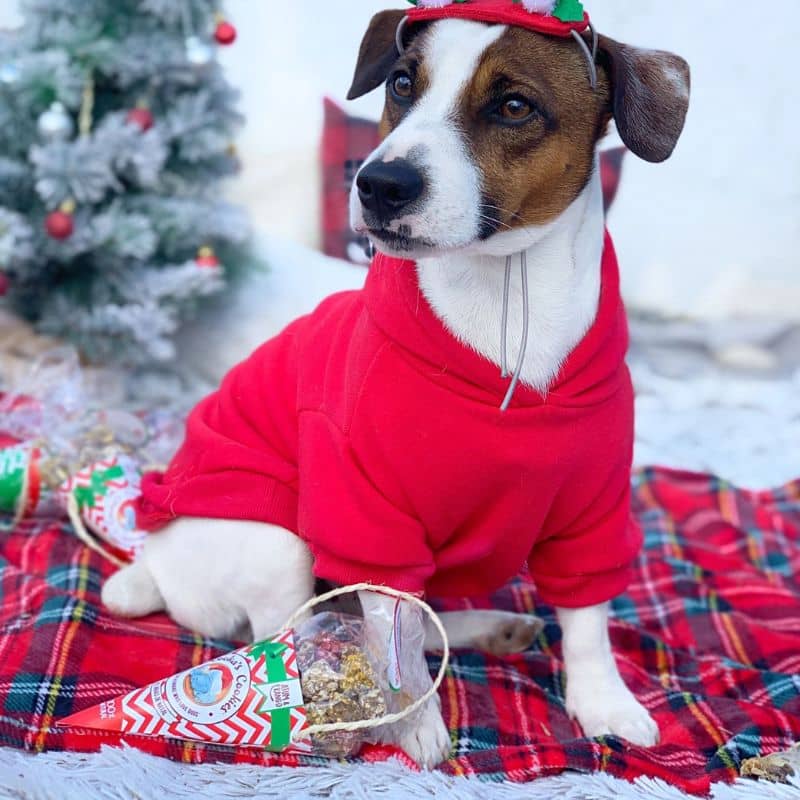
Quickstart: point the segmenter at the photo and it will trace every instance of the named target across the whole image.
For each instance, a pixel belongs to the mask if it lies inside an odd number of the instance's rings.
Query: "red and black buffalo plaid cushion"
[[[713,781],[732,781],[743,758],[785,749],[800,738],[800,481],[773,492],[745,492],[709,476],[652,469],[634,474],[634,504],[647,536],[634,585],[616,602],[612,638],[623,676],[659,722],[662,744],[648,751],[616,739],[586,740],[566,714],[559,633],[551,609],[537,604],[534,588],[522,579],[479,604],[542,614],[548,623],[535,648],[514,658],[500,659],[469,651],[456,652],[441,692],[443,713],[452,733],[453,757],[440,768],[451,774],[521,782],[565,770],[602,771],[629,779],[642,775],[666,777],[672,784],[702,794]],[[112,618],[99,604],[99,589],[110,568],[58,523],[39,520],[0,535],[0,744],[29,750],[64,749],[90,751],[119,739],[54,728],[59,718],[201,662],[225,650],[226,643],[207,641],[179,628],[163,615],[136,622]],[[176,760],[298,765],[322,760],[140,739],[128,743]],[[367,751],[367,759],[386,758],[391,750]]]
[[[378,124],[373,121],[351,116],[329,98],[324,103],[324,122],[321,151],[322,167],[322,207],[323,251],[330,256],[346,259],[366,265],[370,262],[366,252],[367,241],[365,237],[359,237],[349,227],[349,192],[356,174],[365,159],[379,143]],[[610,208],[616,196],[619,184],[625,148],[620,147],[605,151],[601,156],[601,173],[606,211]]]

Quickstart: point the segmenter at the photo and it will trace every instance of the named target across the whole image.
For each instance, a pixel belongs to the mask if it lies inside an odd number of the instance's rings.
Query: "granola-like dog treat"
[[[375,670],[364,648],[363,620],[343,614],[326,613],[319,615],[298,628],[298,663],[308,720],[311,725],[350,722],[380,718],[386,713],[386,701]],[[365,740],[364,731],[343,731],[313,737],[315,750],[332,757],[347,757],[355,754]]]

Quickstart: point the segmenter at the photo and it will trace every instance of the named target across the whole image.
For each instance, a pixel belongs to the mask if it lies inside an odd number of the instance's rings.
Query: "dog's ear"
[[[377,13],[373,18],[362,41],[352,84],[347,96],[348,100],[355,99],[372,91],[385,81],[392,65],[400,55],[396,43],[396,34],[399,24],[406,15],[405,10],[388,10]]]
[[[689,104],[690,88],[690,69],[685,60],[674,54],[662,51],[640,49],[623,44],[604,36],[599,36],[599,61],[606,69],[610,79],[612,112],[621,138],[631,151],[646,161],[661,162],[670,157],[683,130]]]

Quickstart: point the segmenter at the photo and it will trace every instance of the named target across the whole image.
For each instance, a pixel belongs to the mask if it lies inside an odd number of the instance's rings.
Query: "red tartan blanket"
[[[800,481],[773,492],[745,492],[708,476],[653,469],[635,474],[635,508],[647,535],[635,585],[616,602],[612,638],[624,678],[659,721],[663,743],[648,751],[615,739],[587,741],[566,715],[558,628],[550,608],[537,605],[534,588],[522,579],[480,604],[540,613],[549,622],[536,647],[523,655],[500,660],[477,652],[457,651],[441,693],[443,712],[454,742],[453,756],[441,769],[455,775],[475,775],[490,780],[526,781],[565,770],[601,770],[630,780],[640,775],[659,776],[690,792],[706,793],[712,781],[732,781],[743,758],[785,749],[800,737]],[[82,545],[60,523],[39,521],[0,535],[0,744],[36,751],[55,749],[91,751],[114,738],[59,730],[54,725],[59,718],[211,658],[230,645],[193,636],[162,615],[135,622],[113,619],[99,604],[99,589],[110,568]],[[173,759],[294,765],[322,760],[140,739],[128,743]],[[372,749],[365,758],[388,758],[391,750]]]

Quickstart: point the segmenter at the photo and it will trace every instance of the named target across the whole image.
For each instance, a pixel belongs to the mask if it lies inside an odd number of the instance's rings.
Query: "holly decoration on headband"
[[[584,20],[584,8],[581,0],[510,0],[516,4],[521,4],[528,12],[546,15],[551,15],[560,21],[566,23],[580,22]],[[467,3],[471,0],[408,0],[412,5],[425,8],[443,8],[452,4]]]
[[[583,20],[585,15],[583,4],[578,0],[559,0],[552,13],[556,18],[565,23],[572,22],[579,22]]]

